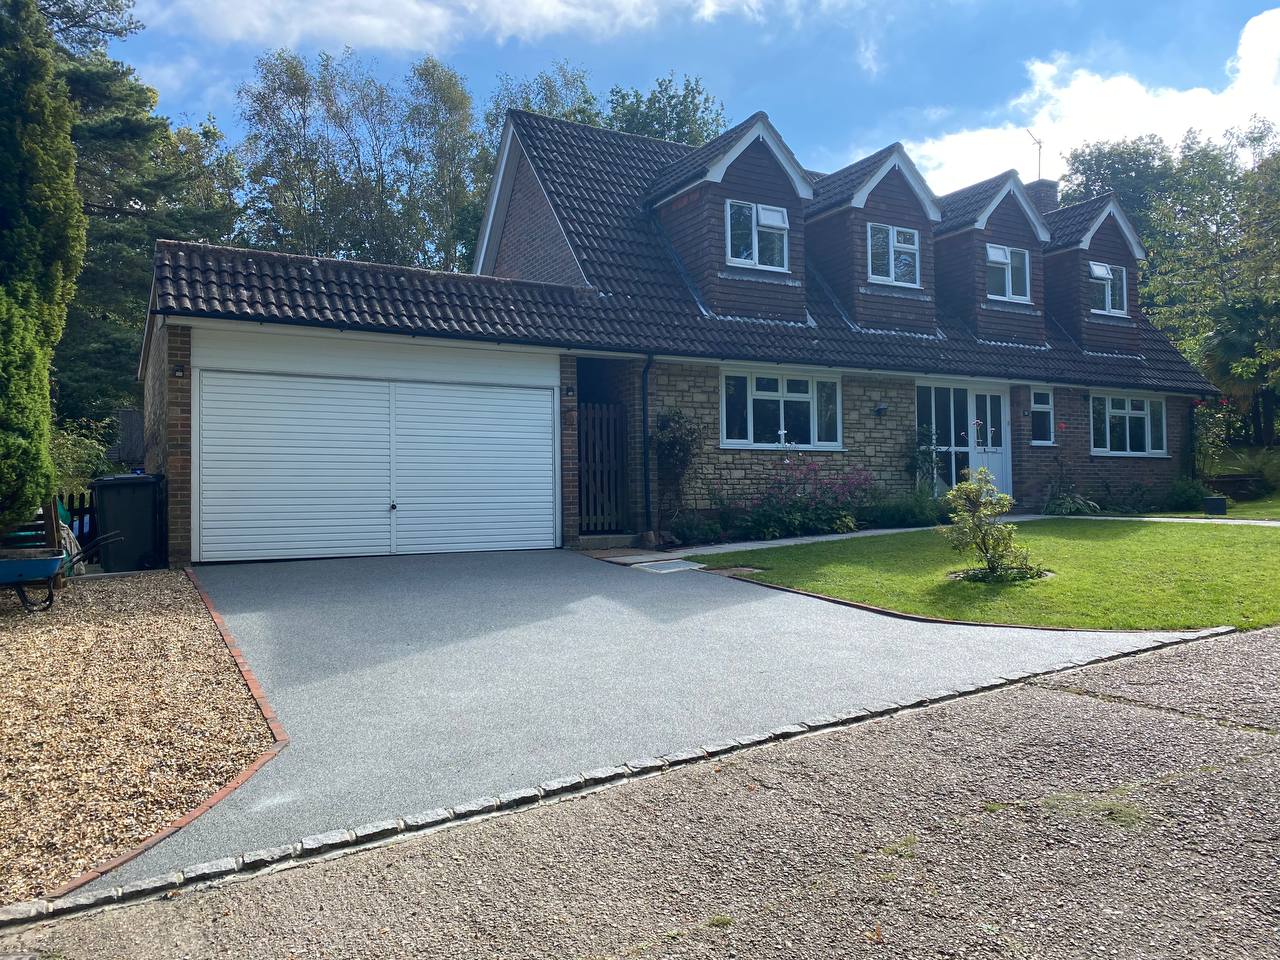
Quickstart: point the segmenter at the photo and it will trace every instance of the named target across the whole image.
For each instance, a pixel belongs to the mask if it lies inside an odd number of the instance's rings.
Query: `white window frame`
[[[867,252],[867,274],[869,282],[918,289],[922,288],[921,279],[922,267],[921,232],[915,228],[868,221],[866,234]],[[889,233],[889,267],[890,275],[887,277],[874,274],[872,264],[872,231],[877,227],[887,229]],[[895,253],[899,247],[915,253],[916,277],[914,283],[905,283],[894,279]],[[914,245],[898,244],[897,235],[898,230],[909,231],[915,235],[916,241]]]
[[[1168,413],[1167,399],[1163,396],[1138,393],[1112,393],[1090,392],[1088,403],[1088,417],[1090,428],[1091,455],[1096,456],[1144,458],[1169,458]],[[1113,413],[1125,418],[1126,428],[1125,443],[1128,447],[1129,419],[1140,416],[1144,422],[1146,451],[1110,450],[1110,426]],[[1152,405],[1153,401],[1160,404],[1160,418],[1163,449],[1153,450],[1151,441]],[[1095,435],[1094,399],[1102,399],[1105,405],[1104,434],[1101,440]],[[1113,411],[1112,401],[1121,401],[1124,405],[1124,411]],[[1142,401],[1143,411],[1132,410],[1132,401]]]
[[[1123,317],[1128,317],[1127,304],[1128,291],[1127,284],[1127,268],[1122,266],[1089,261],[1089,283],[1101,286],[1104,291],[1104,302],[1105,308],[1100,310],[1091,306],[1091,313],[1101,315]],[[1118,310],[1112,302],[1112,289],[1115,278],[1114,271],[1120,271],[1120,288],[1122,292],[1123,301]]]
[[[1042,388],[1033,386],[1030,389],[1030,398],[1029,408],[1032,415],[1030,418],[1033,423],[1029,424],[1030,446],[1056,446],[1056,425],[1054,411],[1054,393],[1052,388],[1046,387]],[[1049,440],[1038,440],[1034,438],[1034,414],[1038,412],[1047,412],[1049,420]],[[1037,403],[1036,394],[1047,394],[1049,399],[1047,404]]]
[[[841,377],[837,374],[826,375],[802,370],[746,368],[722,368],[720,378],[720,447],[736,449],[754,449],[843,450],[843,406]],[[785,439],[785,410],[779,407],[780,438],[778,443],[754,443],[754,402],[757,398],[784,401],[788,398],[786,380],[803,380],[808,382],[808,393],[804,395],[790,395],[792,401],[807,401],[810,406],[810,435],[815,441],[808,444],[789,443]],[[747,382],[747,439],[732,439],[727,437],[727,377],[745,377]],[[835,384],[836,440],[818,442],[818,386],[819,382]],[[778,393],[756,392],[756,377],[779,379]]]
[[[1029,250],[991,243],[986,245],[987,255],[986,265],[988,269],[993,266],[1003,267],[1005,295],[998,295],[987,292],[987,299],[1024,303],[1031,303],[1031,263]],[[1020,253],[1024,259],[1026,276],[1027,292],[1025,296],[1014,295],[1012,291],[1012,261],[1014,253]],[[992,257],[994,251],[1001,251],[1005,259],[1001,261]],[[984,287],[986,279],[984,275]]]
[[[724,211],[725,251],[725,261],[728,265],[777,272],[789,272],[789,218],[786,208],[753,203],[748,201],[726,199]],[[752,255],[750,259],[734,258],[731,253],[730,213],[734,205],[747,207],[751,210],[752,222]],[[773,233],[781,233],[783,240],[783,266],[778,266],[759,263],[759,235],[762,230]],[[782,226],[760,225],[760,211],[766,211],[775,215],[780,214]]]

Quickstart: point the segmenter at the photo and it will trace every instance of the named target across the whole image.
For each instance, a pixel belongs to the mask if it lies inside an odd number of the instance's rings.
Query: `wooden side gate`
[[[580,529],[584,533],[610,533],[623,532],[627,526],[626,429],[625,407],[621,404],[581,403],[578,410],[580,467],[579,476]]]

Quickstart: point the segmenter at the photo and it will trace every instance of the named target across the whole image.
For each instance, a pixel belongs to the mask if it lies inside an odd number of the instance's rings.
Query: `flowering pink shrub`
[[[776,474],[760,495],[746,505],[737,524],[745,535],[757,539],[774,539],[779,537],[853,531],[857,528],[857,515],[870,497],[873,481],[870,471],[856,467],[837,477],[824,477],[822,463],[801,453],[788,454],[781,461]]]

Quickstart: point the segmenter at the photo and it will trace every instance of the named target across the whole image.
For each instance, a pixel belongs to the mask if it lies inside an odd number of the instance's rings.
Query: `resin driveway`
[[[761,732],[809,717],[982,685],[1001,675],[1022,674],[1154,645],[1172,635],[943,626],[895,619],[697,571],[658,575],[562,551],[350,559],[204,566],[197,575],[239,644],[291,739],[288,746],[240,789],[189,826],[97,883],[118,883],[339,827],[346,827],[532,785],[555,776]]]

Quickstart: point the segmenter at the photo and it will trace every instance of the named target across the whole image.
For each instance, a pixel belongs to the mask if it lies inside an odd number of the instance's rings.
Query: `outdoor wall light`
[[[874,415],[878,418],[883,418],[888,411],[889,407],[883,400],[874,408]]]
[[[185,366],[180,363],[173,366],[172,375],[176,378],[181,378],[185,377]]]
[[[574,398],[576,395],[576,387],[571,385],[564,387],[564,394],[565,398]]]

